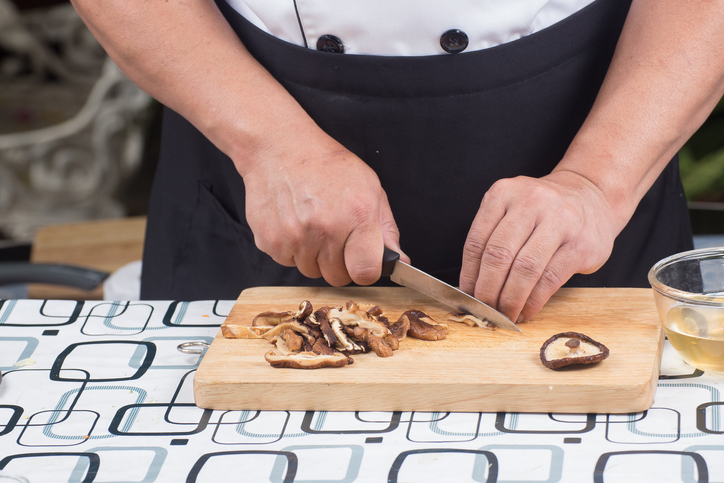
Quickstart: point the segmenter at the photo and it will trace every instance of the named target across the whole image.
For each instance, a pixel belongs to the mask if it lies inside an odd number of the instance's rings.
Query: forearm
[[[385,194],[376,175],[366,164],[319,128],[290,94],[247,51],[212,0],[72,0],[81,16],[119,67],[140,87],[191,122],[212,143],[231,158],[244,181],[246,200],[246,220],[253,233],[256,246],[282,265],[295,266],[308,277],[323,277],[334,286],[348,283],[369,284],[379,279],[383,245],[399,251],[399,235]]]
[[[610,68],[594,106],[565,156],[554,171],[554,176],[572,172],[585,178],[593,185],[611,209],[617,230],[623,229],[641,199],[671,158],[704,121],[724,93],[724,0],[634,0]]]
[[[72,0],[74,7],[110,56],[132,81],[162,103],[178,112],[193,124],[221,150],[231,157],[242,175],[253,169],[259,160],[273,158],[267,155],[273,142],[284,144],[284,140],[277,137],[273,140],[269,133],[283,133],[322,137],[321,131],[287,92],[248,52],[211,0],[126,0],[120,1],[98,0]]]

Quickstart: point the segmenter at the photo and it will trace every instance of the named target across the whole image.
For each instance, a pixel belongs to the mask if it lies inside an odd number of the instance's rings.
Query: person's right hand
[[[312,278],[322,277],[333,286],[342,286],[352,281],[361,285],[369,285],[380,278],[384,245],[400,253],[398,230],[385,193],[376,174],[360,159],[320,131],[304,142],[290,138],[282,140],[266,151],[264,161],[252,163],[254,167],[243,175],[246,192],[246,218],[254,234],[256,246],[284,266],[296,266],[304,276]],[[410,260],[403,254],[403,260]]]
[[[152,2],[141,0],[125,0],[121,2],[100,2],[93,0],[73,0],[73,5],[109,54],[129,78],[164,105],[176,111],[195,126],[219,149],[232,159],[245,184],[247,204],[247,219],[259,248],[284,266],[297,266],[304,275],[324,278],[332,285],[340,286],[352,281],[363,285],[375,282],[380,276],[384,245],[399,252],[399,235],[385,194],[376,175],[365,163],[327,135],[285,89],[246,49],[214,3],[203,0]]]

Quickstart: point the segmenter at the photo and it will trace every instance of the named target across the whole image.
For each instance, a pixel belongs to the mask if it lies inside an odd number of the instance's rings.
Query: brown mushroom
[[[420,310],[408,310],[392,325],[379,306],[360,307],[355,301],[349,301],[343,306],[325,306],[314,310],[310,302],[304,299],[296,312],[264,312],[255,317],[251,328],[244,332],[249,337],[259,334],[276,346],[264,356],[273,367],[313,368],[349,365],[354,362],[350,355],[373,350],[379,357],[390,357],[407,335],[424,340],[440,340],[445,338],[448,331],[447,325],[438,323],[430,316]]]
[[[310,369],[316,369],[326,367],[340,367],[351,363],[350,358],[340,353],[334,353],[330,355],[322,354],[317,354],[313,352],[296,352],[289,354],[281,354],[273,350],[265,354],[265,360],[274,367],[285,368]]]
[[[293,322],[287,322],[280,324],[261,334],[262,337],[268,340],[273,342],[273,340],[288,329],[290,329],[298,333],[303,334],[307,328],[295,321]]]
[[[401,315],[401,319],[406,318],[409,320],[410,327],[407,333],[410,337],[428,341],[445,339],[448,332],[447,325],[437,323],[432,317],[419,310],[408,310]]]
[[[288,328],[280,335],[285,341],[289,350],[294,351],[301,351],[303,344],[303,340],[302,336],[298,335],[292,328]]]
[[[398,350],[399,346],[399,341],[394,335],[390,333],[391,334],[387,334],[384,338],[385,343],[393,350]]]
[[[409,317],[402,317],[401,315],[397,322],[391,324],[387,318],[383,318],[383,322],[386,326],[392,335],[399,341],[405,339],[407,335],[410,328],[410,321]]]
[[[328,314],[329,319],[334,318],[339,320],[341,324],[347,327],[362,327],[368,330],[378,337],[385,337],[389,332],[388,327],[369,312],[359,310],[355,304],[352,310],[336,308],[331,309]],[[354,302],[348,302],[348,308],[349,304]]]
[[[349,354],[352,353],[357,353],[364,352],[363,348],[357,344],[346,335],[341,322],[337,317],[330,317],[329,323],[336,337],[336,342],[333,346],[330,342],[330,346],[338,350]]]
[[[252,326],[262,326],[266,325],[275,326],[293,319],[293,314],[291,311],[279,312],[271,311],[267,311],[259,314],[252,320]]]
[[[486,320],[485,319],[481,319],[472,315],[461,312],[450,312],[445,316],[445,320],[452,322],[462,323],[471,327],[481,327],[490,330],[494,330],[495,326]]]
[[[300,303],[297,313],[293,317],[300,322],[304,322],[313,312],[313,308],[312,304],[307,300],[305,300]]]
[[[605,359],[609,356],[609,349],[604,345],[583,334],[575,332],[565,332],[554,335],[544,342],[540,350],[540,357],[542,364],[551,369],[557,369],[572,365],[590,364],[599,362]]]
[[[315,311],[309,316],[306,318],[305,322],[312,327],[320,325],[320,321],[327,318],[327,314],[333,307],[326,306],[320,308]]]
[[[325,355],[331,355],[336,352],[331,348],[329,346],[324,338],[320,337],[315,342],[312,347],[312,351],[318,354]]]
[[[391,357],[393,354],[393,347],[389,346],[387,340],[387,335],[384,339],[375,335],[367,329],[357,326],[353,331],[355,338],[360,341],[367,343],[370,349],[376,353],[380,357]],[[398,341],[395,337],[389,337],[396,342]]]
[[[227,338],[242,339],[255,339],[262,338],[263,334],[275,327],[271,326],[254,326],[256,327],[238,324],[227,324],[225,323],[221,325],[221,330],[223,337]]]
[[[317,318],[322,335],[327,342],[329,346],[333,348],[337,345],[338,341],[337,336],[335,332],[332,328],[329,320],[325,317],[323,318]]]

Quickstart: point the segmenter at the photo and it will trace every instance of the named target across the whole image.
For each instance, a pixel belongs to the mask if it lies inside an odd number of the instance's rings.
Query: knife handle
[[[385,277],[389,277],[393,273],[396,262],[400,259],[400,254],[386,247],[384,247],[383,261],[382,266],[382,272],[381,276]]]

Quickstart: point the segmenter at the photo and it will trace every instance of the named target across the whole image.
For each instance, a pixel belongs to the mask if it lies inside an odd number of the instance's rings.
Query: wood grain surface
[[[30,259],[35,263],[55,263],[72,265],[104,271],[111,273],[128,263],[141,259],[145,234],[146,217],[130,217],[121,219],[98,220],[47,226],[38,230],[34,238]],[[45,284],[30,284],[28,288],[29,298],[38,299],[67,299],[90,300],[103,298],[102,285],[93,291]]]
[[[379,358],[374,353],[354,355],[354,364],[345,367],[308,370],[272,368],[264,359],[264,354],[273,347],[264,339],[226,339],[219,333],[202,360],[194,379],[195,404],[203,408],[235,410],[423,411],[601,413],[626,413],[646,410],[651,406],[656,388],[663,345],[663,334],[650,289],[611,288],[561,289],[532,321],[520,325],[522,333],[498,329],[492,331],[449,322],[450,331],[446,340],[429,342],[406,338],[391,358]],[[345,288],[257,287],[242,292],[227,319],[227,323],[250,325],[254,315],[267,310],[296,310],[301,300],[310,300],[315,307],[342,304],[348,300],[380,306],[392,322],[406,309],[421,309],[442,322],[449,308],[407,288]],[[610,348],[610,358],[597,364],[554,371],[542,366],[539,356],[540,347],[550,336],[565,331],[582,332]]]

